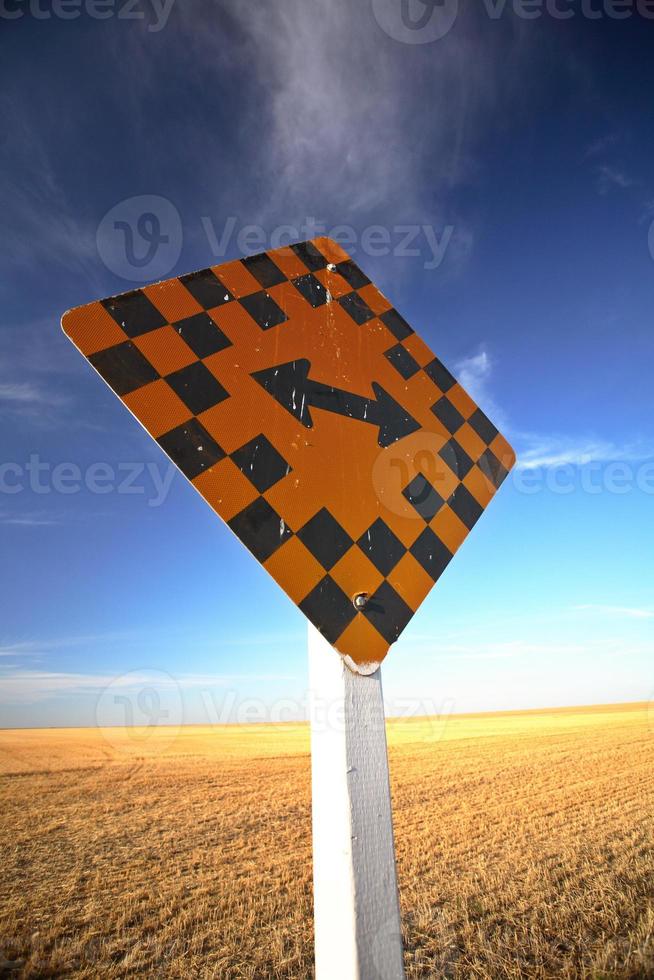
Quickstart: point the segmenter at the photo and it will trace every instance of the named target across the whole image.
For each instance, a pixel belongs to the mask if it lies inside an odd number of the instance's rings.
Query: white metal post
[[[309,650],[312,777],[315,946],[316,980],[403,980],[404,976],[381,675],[381,670],[366,676],[354,673],[317,630],[310,623],[308,641]]]

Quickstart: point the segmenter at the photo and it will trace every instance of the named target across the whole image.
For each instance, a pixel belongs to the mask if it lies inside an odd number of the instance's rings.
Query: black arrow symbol
[[[311,365],[308,359],[300,359],[255,372],[251,376],[274,398],[306,428],[313,428],[313,423],[309,409],[313,407],[379,426],[378,445],[385,447],[422,427],[377,382],[371,382],[376,398],[371,399],[312,380],[308,377]]]

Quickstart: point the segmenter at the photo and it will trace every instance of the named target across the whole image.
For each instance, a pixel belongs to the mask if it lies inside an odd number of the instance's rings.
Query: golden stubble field
[[[97,730],[0,731],[1,813],[0,975],[22,977],[308,978],[312,976],[312,918],[309,737],[306,725],[183,728],[173,741],[164,730],[145,740],[114,732],[108,740]],[[388,729],[407,977],[654,978],[654,734],[646,704],[450,718],[445,725],[430,719],[390,722]]]

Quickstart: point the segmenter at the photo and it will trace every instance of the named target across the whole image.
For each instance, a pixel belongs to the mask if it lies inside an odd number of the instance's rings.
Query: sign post
[[[381,668],[369,675],[355,673],[340,659],[312,624],[308,626],[312,771],[313,857],[316,980],[403,980],[404,975],[381,674]]]
[[[400,980],[403,968],[380,665],[492,499],[515,461],[513,451],[495,426],[370,279],[334,240],[319,238],[187,274],[67,311],[62,320],[64,331],[116,395],[309,620],[312,721],[314,878],[317,980]]]

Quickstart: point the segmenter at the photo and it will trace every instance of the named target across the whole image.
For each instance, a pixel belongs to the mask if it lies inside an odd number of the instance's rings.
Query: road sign
[[[512,467],[515,455],[504,438],[441,362],[341,247],[327,238],[319,238],[175,278],[68,311],[62,321],[65,332],[166,453],[329,642],[361,673],[374,671],[451,560]]]
[[[342,248],[329,239],[321,238],[189,274],[69,311],[63,318],[64,331],[183,473],[309,618],[316,960],[316,980],[401,980],[404,976],[381,681],[378,665],[440,576],[510,470],[515,458],[509,445],[455,379]],[[346,658],[331,657],[330,643]],[[331,722],[334,707],[343,724]]]

